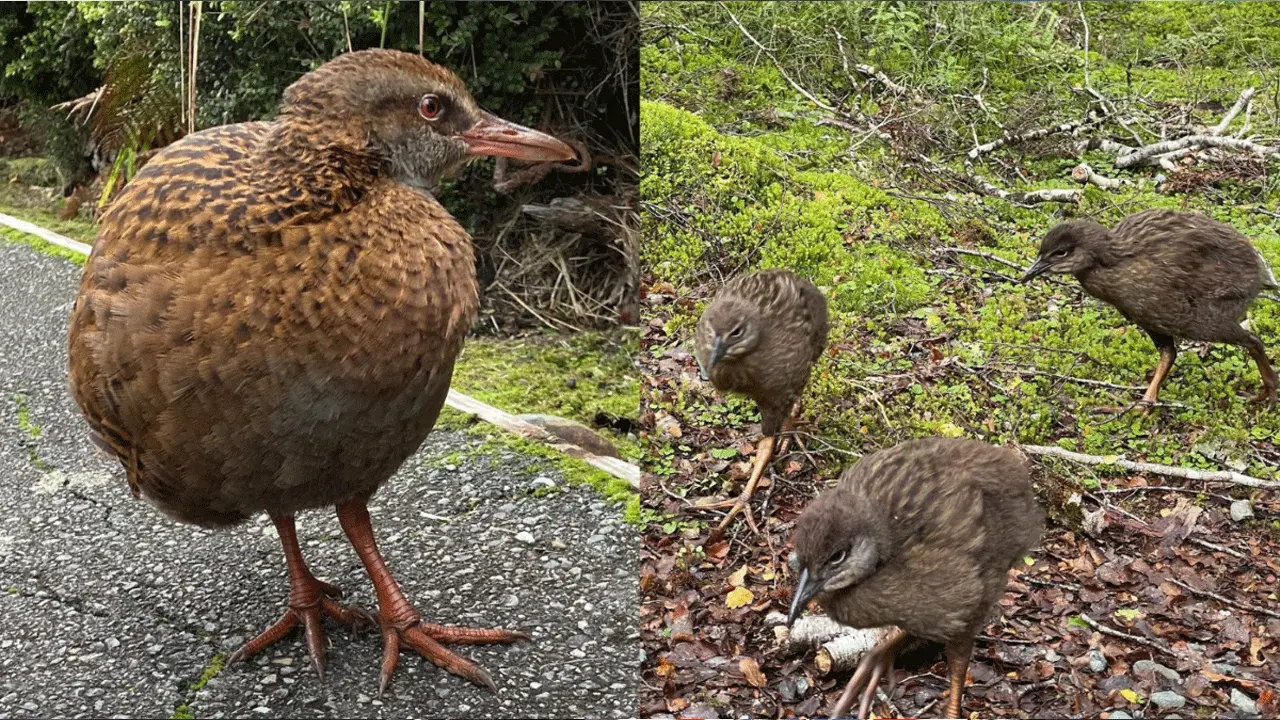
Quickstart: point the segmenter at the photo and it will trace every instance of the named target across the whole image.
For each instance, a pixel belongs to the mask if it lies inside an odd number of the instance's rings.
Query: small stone
[[[1135,674],[1141,675],[1146,674],[1159,674],[1172,683],[1181,683],[1182,679],[1180,675],[1175,671],[1168,667],[1150,660],[1143,660],[1136,661],[1132,667]]]
[[[520,600],[517,595],[513,594],[509,594],[504,600],[503,604],[507,607],[516,607],[520,605]]]
[[[265,715],[273,713],[272,709],[266,706],[258,706],[253,708],[253,712]]]
[[[273,685],[277,683],[279,678],[277,674],[272,673],[263,677],[260,681],[262,685]]]
[[[544,476],[538,476],[532,480],[530,484],[535,488],[543,487],[550,488],[556,487],[556,483],[551,478]]]
[[[1111,712],[1108,716],[1109,720],[1133,720],[1133,716],[1121,710]]]
[[[533,544],[535,540],[534,536],[529,531],[522,531],[516,534],[515,539],[520,542],[529,545]]]
[[[1087,656],[1088,660],[1087,666],[1090,672],[1099,673],[1105,670],[1108,664],[1106,658],[1099,650],[1094,649],[1089,651]]]
[[[365,704],[369,703],[371,699],[369,696],[362,694],[358,694],[356,701],[359,704]]]
[[[561,540],[557,538],[553,540],[550,544],[552,548],[560,550],[566,549],[567,545]]]
[[[1231,704],[1237,710],[1243,714],[1248,715],[1258,715],[1257,702],[1237,688],[1232,688],[1230,695]]]
[[[1151,702],[1162,708],[1168,709],[1173,708],[1182,708],[1186,703],[1186,699],[1181,695],[1172,691],[1162,691],[1153,694],[1150,698]]]
[[[113,637],[108,637],[104,642],[105,646],[109,649],[115,649],[119,647],[121,643],[117,638]]]
[[[1250,501],[1246,499],[1232,501],[1229,512],[1233,522],[1241,522],[1254,516]]]

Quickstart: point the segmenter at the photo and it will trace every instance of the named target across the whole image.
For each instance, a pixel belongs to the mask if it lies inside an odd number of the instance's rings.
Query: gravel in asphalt
[[[381,640],[375,631],[358,634],[328,622],[327,682],[318,681],[298,631],[249,662],[226,668],[195,688],[212,664],[281,616],[287,592],[285,569],[274,529],[265,516],[230,530],[209,531],[173,522],[129,494],[120,465],[95,451],[66,388],[65,325],[81,269],[20,245],[0,245],[0,371],[5,415],[0,431],[0,717],[171,717],[182,705],[194,717],[583,717],[627,717],[635,713],[640,652],[636,624],[639,533],[622,520],[622,508],[606,503],[591,488],[567,486],[564,477],[541,460],[487,445],[468,433],[436,432],[374,499],[371,510],[381,550],[410,599],[430,622],[524,629],[533,640],[515,645],[453,648],[488,669],[500,689],[495,695],[440,670],[406,650],[387,696],[377,699]],[[347,600],[375,609],[372,587],[331,511],[316,511],[299,516],[299,540],[313,573],[348,590]]]

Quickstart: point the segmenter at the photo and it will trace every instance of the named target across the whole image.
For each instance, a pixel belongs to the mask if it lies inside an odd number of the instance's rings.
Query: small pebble
[[[1173,708],[1182,708],[1186,703],[1186,699],[1181,695],[1172,691],[1162,691],[1153,694],[1150,698],[1151,702],[1162,708],[1168,709]]]
[[[516,534],[515,539],[518,541],[528,545],[536,542],[534,537],[529,531],[522,531]]]
[[[1088,669],[1092,672],[1099,673],[1105,670],[1107,666],[1107,661],[1104,655],[1098,650],[1094,649],[1089,651],[1088,656]]]
[[[1231,704],[1237,710],[1243,714],[1248,715],[1258,715],[1257,702],[1237,688],[1232,688],[1230,695]]]
[[[1230,516],[1233,522],[1241,522],[1254,516],[1250,501],[1246,499],[1233,501],[1230,506]]]

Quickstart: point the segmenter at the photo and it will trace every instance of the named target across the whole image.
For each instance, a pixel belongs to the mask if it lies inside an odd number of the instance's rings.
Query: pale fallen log
[[[1222,135],[1237,115],[1251,103],[1251,99],[1256,91],[1252,86],[1242,91],[1236,102],[1222,119],[1219,124],[1210,129],[1209,134],[1216,136]]]
[[[1117,169],[1124,169],[1137,166],[1156,156],[1168,156],[1171,152],[1188,151],[1205,147],[1217,147],[1251,152],[1262,155],[1270,155],[1280,152],[1277,148],[1263,145],[1244,139],[1203,134],[1201,135],[1192,135],[1156,143],[1139,148],[1128,154],[1118,157],[1114,164]]]
[[[854,669],[863,656],[885,638],[892,628],[854,628],[842,625],[825,616],[807,615],[798,618],[790,628],[786,628],[786,614],[774,612],[766,616],[765,623],[774,627],[777,638],[787,654],[815,651],[814,662],[821,676]]]
[[[14,229],[37,237],[52,244],[87,256],[92,250],[91,246],[45,229],[41,227],[15,217],[0,213],[0,223]]]
[[[895,94],[909,94],[908,88],[895,82],[882,71],[870,65],[864,64],[854,64],[854,69],[862,75],[874,78],[878,81],[885,87]]]
[[[1102,456],[1079,453],[1055,446],[1024,445],[1020,443],[1019,448],[1028,455],[1055,457],[1088,466],[1111,465],[1133,472],[1149,473],[1192,480],[1212,482],[1224,482],[1251,487],[1269,489],[1280,489],[1280,482],[1255,478],[1237,472],[1224,470],[1208,471],[1143,462],[1131,461],[1118,456]]]
[[[1105,177],[1098,174],[1086,163],[1081,163],[1074,168],[1072,172],[1072,178],[1078,182],[1092,184],[1103,189],[1110,190],[1118,188],[1122,186],[1132,184],[1131,182],[1127,180]]]

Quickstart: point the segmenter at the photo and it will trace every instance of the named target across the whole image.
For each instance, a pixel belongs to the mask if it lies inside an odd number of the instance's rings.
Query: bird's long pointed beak
[[[801,572],[793,593],[793,599],[788,613],[787,622],[788,628],[792,625],[802,610],[807,607],[808,603],[821,589],[821,584],[815,581],[811,582],[808,570],[804,568]]]
[[[1038,258],[1025,272],[1019,279],[1018,283],[1025,283],[1034,278],[1046,272],[1049,268],[1049,264],[1045,258]]]
[[[572,147],[550,135],[497,117],[489,113],[482,113],[481,119],[469,129],[457,136],[468,145],[468,156],[495,156],[533,162],[554,162],[574,160],[578,156]]]

